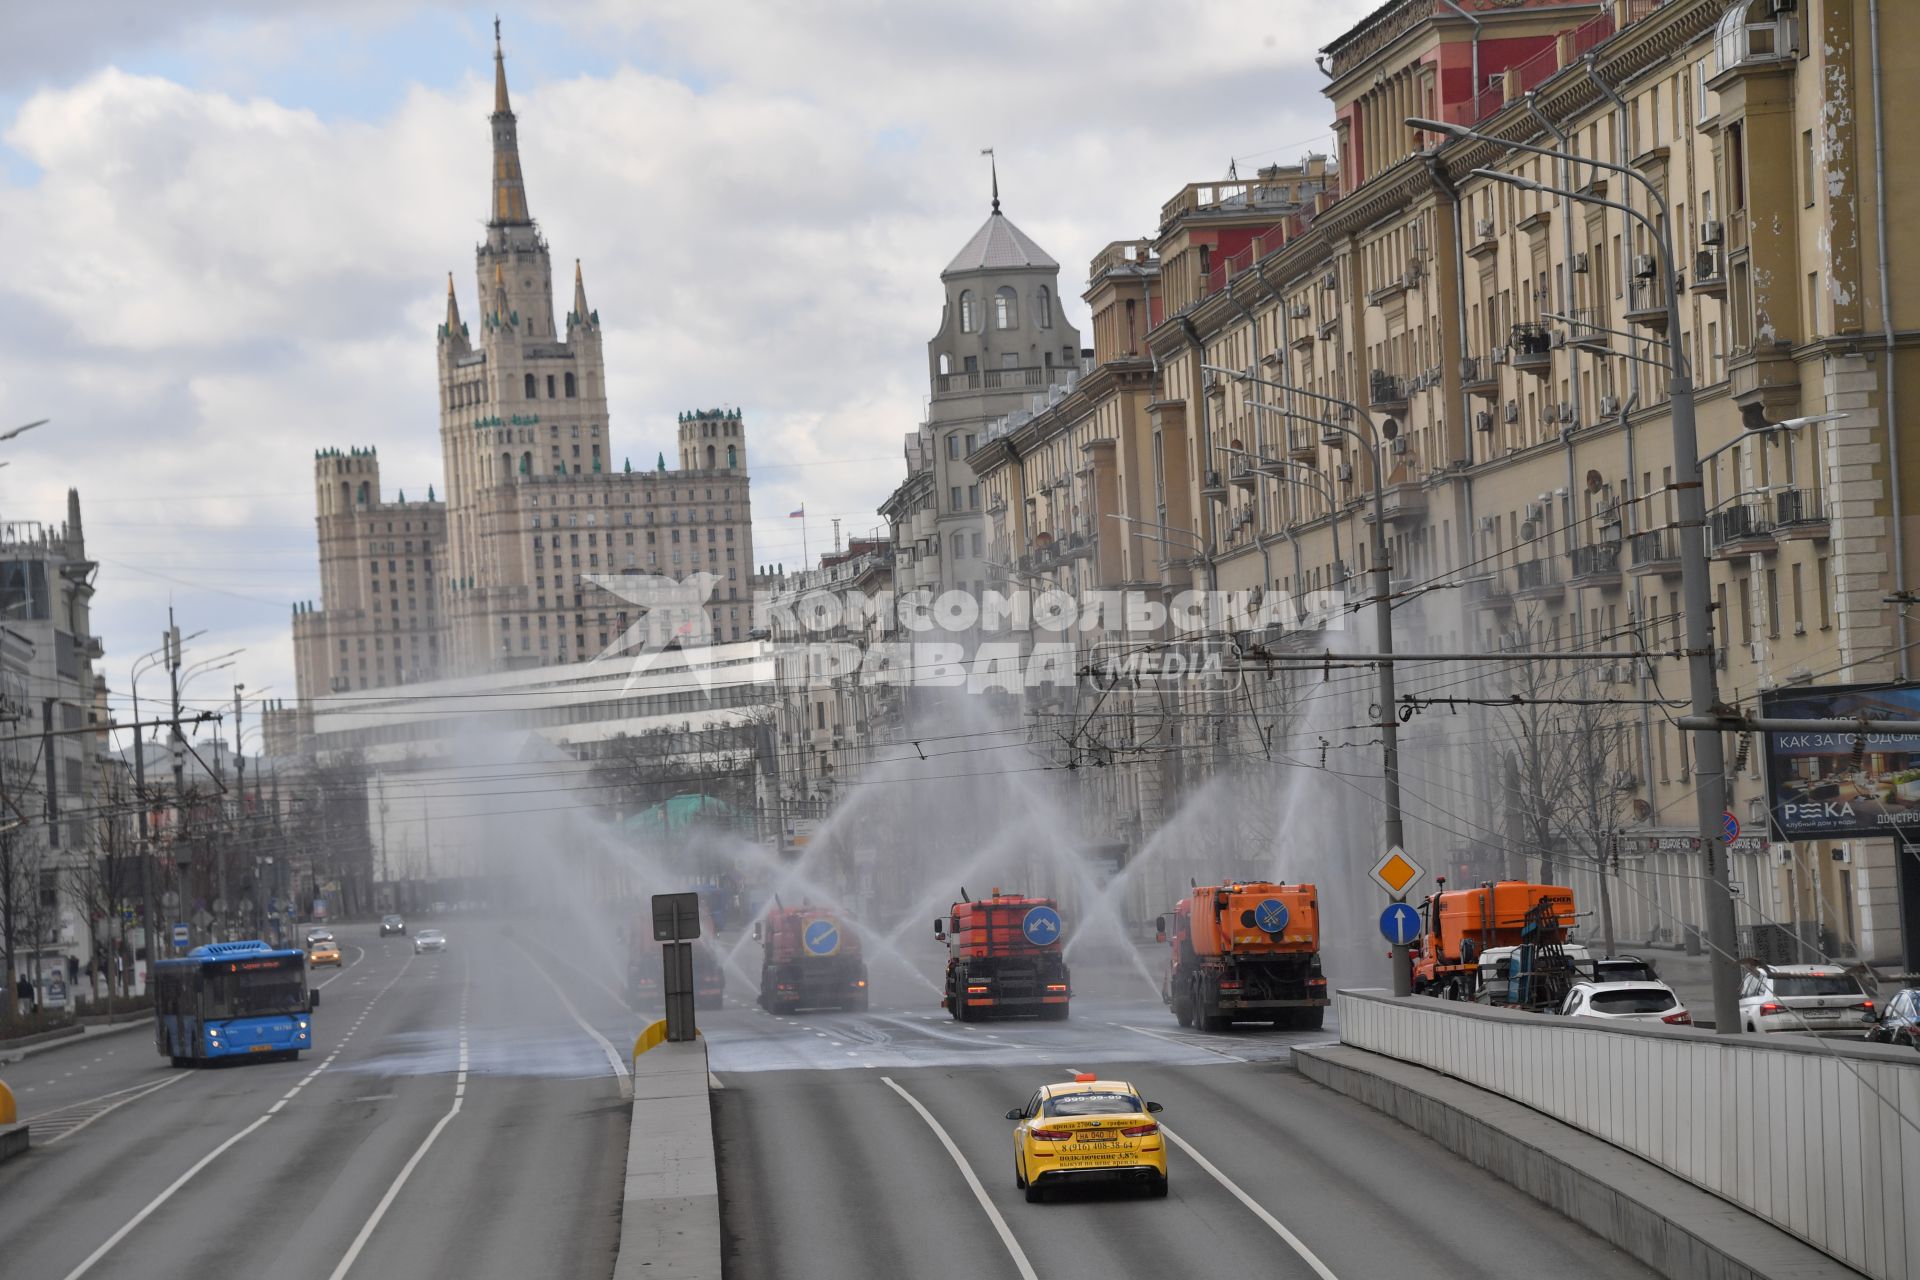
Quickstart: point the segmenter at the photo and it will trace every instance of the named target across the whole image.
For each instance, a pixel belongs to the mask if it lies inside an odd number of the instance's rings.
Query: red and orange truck
[[[1169,967],[1162,994],[1180,1025],[1221,1031],[1236,1021],[1267,1021],[1283,1027],[1316,1029],[1322,1026],[1329,993],[1321,965],[1317,891],[1314,885],[1262,881],[1195,887],[1170,915],[1156,920],[1156,937],[1170,945]]]
[[[1069,973],[1063,954],[1063,923],[1055,900],[1002,893],[997,887],[988,898],[970,899],[962,888],[961,900],[953,903],[949,914],[935,920],[935,937],[949,946],[942,1005],[958,1020],[967,1021],[996,1016],[1034,1014],[1047,1021],[1067,1018],[1071,993]]]
[[[763,920],[754,924],[754,937],[763,944],[759,1004],[770,1012],[783,1013],[806,1007],[864,1011],[869,1005],[868,975],[858,934],[829,908],[806,905],[785,908],[776,901]]]
[[[1525,936],[1529,912],[1544,902],[1559,925],[1559,937],[1550,941],[1562,942],[1576,920],[1574,893],[1568,887],[1517,881],[1484,882],[1472,888],[1447,890],[1443,879],[1438,881],[1440,891],[1425,898],[1421,908],[1423,934],[1413,957],[1413,992],[1460,1000],[1474,1000],[1479,993],[1482,962],[1488,952],[1517,947],[1528,941],[1549,941]]]

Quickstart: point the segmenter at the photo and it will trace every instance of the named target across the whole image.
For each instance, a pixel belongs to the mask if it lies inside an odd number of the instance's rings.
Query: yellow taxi
[[[342,964],[341,951],[338,943],[331,938],[313,940],[309,946],[309,966],[328,964],[338,967]]]
[[[1162,1106],[1146,1100],[1127,1082],[1101,1079],[1091,1073],[1078,1073],[1070,1081],[1040,1086],[1024,1106],[1007,1112],[1007,1118],[1015,1121],[1016,1187],[1025,1191],[1028,1202],[1040,1202],[1051,1187],[1084,1181],[1118,1181],[1143,1184],[1152,1197],[1166,1197],[1169,1187],[1164,1139],[1154,1116]]]

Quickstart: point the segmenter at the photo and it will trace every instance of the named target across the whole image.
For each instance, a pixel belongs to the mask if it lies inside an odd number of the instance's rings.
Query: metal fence
[[[1433,1069],[1506,1096],[1640,1156],[1739,1206],[1877,1280],[1902,1280],[1920,1272],[1920,1055],[1909,1049],[1781,1035],[1720,1036],[1704,1031],[1597,1023],[1368,991],[1344,991],[1335,998],[1342,1043]]]

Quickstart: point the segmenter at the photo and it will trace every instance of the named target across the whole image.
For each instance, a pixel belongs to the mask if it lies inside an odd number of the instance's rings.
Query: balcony
[[[1736,503],[1711,513],[1708,518],[1708,538],[1711,555],[1717,559],[1728,559],[1742,555],[1774,553],[1777,549],[1766,508],[1759,504]]]
[[[1802,540],[1826,540],[1831,529],[1818,492],[1806,489],[1787,489],[1775,494],[1773,535],[1779,541]]]
[[[1291,461],[1310,464],[1317,463],[1319,456],[1320,443],[1304,427],[1290,430],[1285,456]]]
[[[1553,344],[1551,333],[1546,326],[1535,323],[1519,323],[1512,326],[1510,361],[1514,368],[1538,374],[1551,373]]]
[[[1572,345],[1595,351],[1606,351],[1609,347],[1609,336],[1603,329],[1596,312],[1591,309],[1575,309],[1569,315],[1569,325],[1568,342]]]
[[[1721,252],[1716,247],[1701,248],[1695,253],[1693,276],[1691,287],[1695,293],[1710,296],[1725,296],[1728,287]]]
[[[1559,579],[1555,563],[1550,559],[1540,558],[1518,564],[1513,595],[1517,599],[1535,601],[1550,601],[1560,599],[1564,594],[1565,586]]]
[[[1666,578],[1678,577],[1682,571],[1678,539],[1675,531],[1669,529],[1636,534],[1629,541],[1629,558],[1631,571],[1637,574],[1654,574]]]
[[[1216,501],[1224,501],[1228,495],[1228,490],[1220,471],[1208,471],[1199,493],[1202,497]]]
[[[1623,317],[1628,323],[1665,332],[1668,325],[1667,303],[1665,293],[1656,280],[1649,277],[1637,277],[1630,282],[1628,304]]]
[[[1369,406],[1376,409],[1404,412],[1408,402],[1408,394],[1404,381],[1384,370],[1372,370],[1369,381]]]
[[[1787,342],[1761,342],[1731,357],[1728,368],[1731,397],[1743,408],[1758,403],[1769,419],[1775,421],[1790,417],[1799,412],[1800,388],[1800,369]]]
[[[1491,255],[1497,252],[1499,243],[1496,237],[1494,223],[1491,218],[1475,219],[1472,236],[1465,250],[1468,255],[1477,258]]]
[[[1478,356],[1468,356],[1461,359],[1461,376],[1463,391],[1490,397],[1497,396],[1499,385],[1496,367],[1488,357]]]
[[[1250,460],[1240,457],[1232,464],[1230,484],[1246,493],[1256,493],[1258,488],[1259,475]]]
[[[1621,580],[1620,549],[1619,542],[1601,542],[1575,548],[1570,555],[1571,579],[1576,586],[1617,586]]]
[[[1061,371],[1042,367],[1017,367],[998,369],[972,370],[936,375],[936,391],[940,394],[962,394],[973,392],[1045,387],[1050,379],[1058,375]]]
[[[1511,582],[1504,573],[1495,573],[1490,575],[1468,579],[1463,584],[1466,608],[1490,611],[1511,608],[1513,595]]]
[[[1427,498],[1424,486],[1417,482],[1406,482],[1387,486],[1382,492],[1381,511],[1388,525],[1423,520],[1427,510]],[[1373,508],[1369,494],[1362,507],[1363,519],[1370,525],[1373,521]]]

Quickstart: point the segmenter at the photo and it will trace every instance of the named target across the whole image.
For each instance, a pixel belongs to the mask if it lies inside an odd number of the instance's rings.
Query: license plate
[[[271,1046],[263,1044],[259,1044],[249,1047],[248,1052],[265,1052],[270,1051]]]

